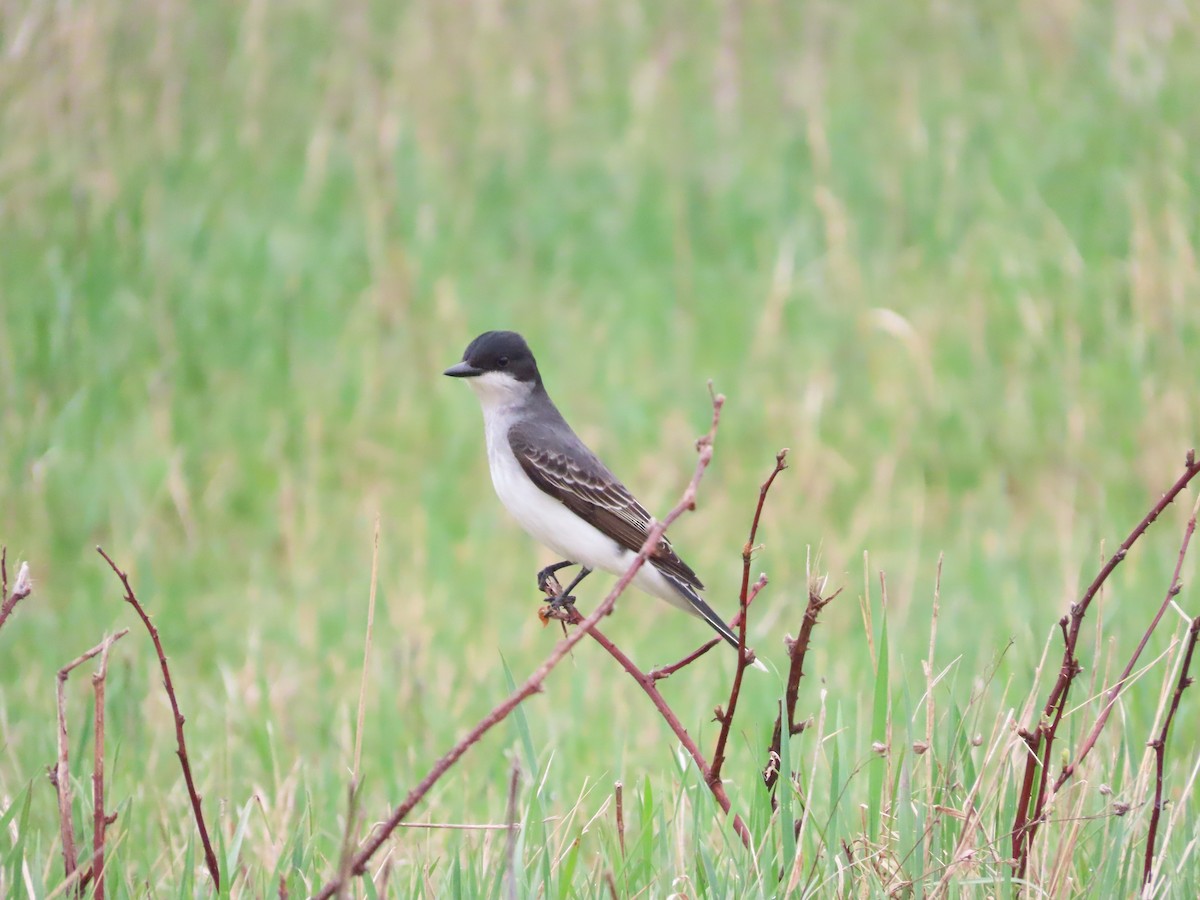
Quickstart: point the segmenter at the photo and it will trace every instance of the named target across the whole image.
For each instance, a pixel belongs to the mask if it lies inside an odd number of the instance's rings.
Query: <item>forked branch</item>
[[[714,440],[725,398],[714,394],[712,422],[708,433],[697,441],[698,460],[692,477],[680,500],[663,521],[653,524],[643,545],[624,574],[597,608],[579,623],[578,628],[566,635],[545,660],[513,693],[489,712],[446,753],[362,845],[350,862],[351,876],[362,875],[372,857],[447,771],[494,726],[505,719],[522,702],[542,689],[542,685],[552,670],[569,654],[573,647],[590,634],[597,623],[611,612],[616,602],[648,559],[668,527],[685,512],[695,508],[698,485],[712,458]],[[325,884],[315,896],[317,900],[325,900],[337,894],[346,881],[340,874]]]
[[[806,723],[797,721],[796,715],[799,693],[799,685],[804,673],[803,669],[812,634],[818,622],[821,611],[840,594],[841,588],[828,596],[823,596],[824,579],[814,579],[809,586],[808,599],[798,636],[785,642],[789,658],[788,678],[784,706],[790,736],[799,735],[804,729]],[[776,719],[767,762],[763,771],[764,783],[771,795],[773,807],[777,805],[776,789],[783,764],[781,757],[783,718],[782,710]]]
[[[187,752],[184,736],[185,719],[181,712],[165,654],[158,631],[133,591],[126,573],[120,569],[103,548],[98,546],[97,551],[118,577],[124,589],[124,598],[134,609],[146,628],[153,642],[161,667],[164,685],[173,713],[177,745],[177,752],[200,836],[209,873],[218,892],[220,888],[220,870],[204,819],[201,804],[201,798],[196,788]]]
[[[1056,734],[1064,714],[1070,686],[1083,667],[1075,656],[1081,625],[1088,608],[1110,575],[1125,558],[1131,548],[1161,514],[1200,472],[1194,449],[1187,453],[1184,471],[1137,525],[1095,577],[1078,602],[1072,604],[1069,614],[1060,620],[1064,636],[1064,650],[1059,672],[1037,724],[1019,729],[1018,733],[1026,745],[1026,764],[1012,832],[1012,854],[1016,862],[1018,877],[1025,878],[1031,844],[1044,817],[1048,791],[1048,774]]]

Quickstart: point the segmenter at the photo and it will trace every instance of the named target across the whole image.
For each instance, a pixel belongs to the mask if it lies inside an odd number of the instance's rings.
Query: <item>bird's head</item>
[[[465,378],[485,406],[505,406],[520,402],[542,383],[534,357],[523,337],[513,331],[490,331],[482,334],[472,341],[464,352],[462,361],[444,371],[445,376]]]

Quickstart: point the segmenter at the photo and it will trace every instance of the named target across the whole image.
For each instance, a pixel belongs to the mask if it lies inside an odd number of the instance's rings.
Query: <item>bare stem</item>
[[[714,797],[725,813],[730,814],[731,802],[719,778],[714,780],[711,775],[711,767],[696,743],[658,689],[651,675],[643,671],[616,645],[597,629],[592,627],[591,637],[617,661],[645,692],[684,748],[692,758]],[[733,827],[747,848],[752,847],[752,836],[741,816],[734,814]]]
[[[751,661],[746,652],[746,639],[748,610],[751,599],[750,571],[762,514],[769,491],[776,478],[786,467],[786,458],[788,450],[784,448],[777,453],[774,468],[761,485],[747,540],[742,551],[742,579],[739,593],[738,662],[725,708],[718,710],[717,716],[720,726],[714,750],[712,768],[708,776],[709,783],[719,783],[724,763],[728,740],[732,727],[740,694],[744,673]],[[768,582],[764,573],[753,587],[753,595],[757,595]]]
[[[1165,762],[1165,748],[1169,730],[1180,703],[1183,692],[1193,682],[1189,674],[1193,657],[1200,635],[1200,615],[1192,620],[1188,633],[1186,648],[1179,676],[1169,709],[1157,737],[1148,743],[1155,752],[1156,772],[1155,792],[1144,858],[1143,885],[1151,884],[1153,872],[1153,857],[1156,843],[1159,821],[1163,807],[1163,782]]]
[[[68,751],[68,740],[65,685],[69,675],[74,669],[98,655],[107,653],[113,643],[126,635],[130,629],[126,628],[117,632],[59,669],[56,680],[57,720],[57,763],[48,775],[57,795],[61,841],[64,864],[64,877],[69,880],[74,876],[78,867],[78,860],[72,812],[72,798]],[[102,745],[101,731],[96,734]],[[102,715],[102,704],[100,704],[98,715]],[[82,880],[77,890],[82,890]]]
[[[1172,579],[1163,601],[1118,680],[1106,693],[1106,702],[1091,730],[1081,745],[1078,755],[1073,763],[1064,766],[1054,785],[1054,792],[1058,791],[1078,768],[1094,746],[1122,689],[1128,681],[1141,654],[1171,603],[1181,590],[1181,573],[1186,554],[1197,523],[1197,513],[1200,509],[1200,496],[1198,496],[1185,530]]]
[[[185,719],[180,710],[173,683],[158,631],[133,591],[126,573],[120,569],[103,548],[98,546],[97,551],[118,577],[125,591],[124,598],[134,609],[146,628],[153,642],[161,667],[164,685],[173,713],[176,734],[177,752],[203,847],[208,871],[218,892],[220,888],[220,869],[204,820],[201,805],[201,798],[197,791],[188,757],[184,736]]]
[[[822,579],[816,579],[809,587],[809,597],[797,639],[786,642],[789,658],[789,672],[784,704],[786,712],[789,734],[795,736],[804,730],[804,723],[797,722],[796,715],[800,682],[803,675],[803,667],[813,631],[818,623],[820,612],[842,592],[840,588],[826,598],[821,595]],[[775,791],[782,767],[781,752],[782,741],[783,711],[777,717],[768,756],[768,760],[763,772],[764,782],[772,797],[772,805],[776,803]]]
[[[104,793],[105,713],[105,684],[109,651],[116,637],[110,637],[103,642],[98,667],[92,678],[95,701],[94,712],[94,765],[92,778],[93,786],[93,894],[94,900],[105,900],[105,882],[104,873],[106,828],[117,818],[115,813],[110,817],[106,815]]]

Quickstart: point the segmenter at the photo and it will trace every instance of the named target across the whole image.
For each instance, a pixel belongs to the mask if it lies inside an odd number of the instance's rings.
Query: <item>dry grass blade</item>
[[[520,761],[514,757],[511,768],[507,808],[507,822],[506,857],[507,869],[505,878],[506,896],[511,900],[515,900],[518,896],[517,863],[517,838],[520,828],[517,806],[520,782]]]
[[[364,641],[363,664],[357,713],[353,769],[353,780],[356,785],[359,781],[367,688],[370,656],[373,635],[378,576],[381,517],[377,514],[374,527],[373,549],[366,632]]]

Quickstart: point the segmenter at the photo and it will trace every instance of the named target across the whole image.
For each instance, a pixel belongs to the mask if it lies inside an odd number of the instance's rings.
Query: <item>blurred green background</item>
[[[896,691],[921,696],[936,559],[945,553],[936,668],[957,661],[944,688],[963,701],[1006,646],[983,727],[1031,691],[1034,667],[1069,600],[1178,472],[1199,431],[1200,38],[1195,10],[1173,3],[571,2],[15,2],[0,3],[0,543],[32,566],[36,589],[0,633],[0,792],[6,805],[32,785],[28,846],[50,887],[57,876],[54,797],[42,774],[54,757],[53,671],[116,627],[136,624],[93,546],[100,543],[126,568],[161,629],[179,687],[206,805],[227,835],[256,794],[242,852],[253,897],[287,848],[301,847],[297,878],[310,886],[332,870],[345,813],[375,520],[381,518],[379,604],[367,696],[364,816],[377,818],[468,725],[506,693],[502,658],[520,681],[557,637],[537,624],[533,572],[549,559],[508,520],[490,490],[476,400],[440,373],[480,330],[512,327],[529,337],[555,401],[597,452],[661,516],[685,484],[709,416],[706,379],[729,397],[712,470],[673,539],[726,613],[734,610],[741,549],[759,483],[784,445],[792,462],[769,501],[756,568],[771,575],[750,638],[776,666],[804,608],[806,560],[845,590],[819,628],[801,704],[811,713],[823,688],[854,736],[874,683],[859,603],[879,606],[879,571],[885,572]],[[596,648],[583,645],[526,710],[551,816],[615,779],[669,786],[678,775],[668,735],[638,692]],[[113,653],[110,693],[110,805],[119,806],[116,876],[124,885],[181,883],[191,831],[153,653],[137,628]],[[1170,512],[1110,583],[1096,645],[1123,662],[1168,583],[1189,501]],[[471,754],[416,816],[428,820],[502,821],[511,731]],[[670,661],[707,637],[704,627],[643,596],[628,596],[605,630],[645,665]],[[665,686],[686,724],[708,742],[732,661],[717,654]],[[751,686],[730,771],[737,791],[752,791],[779,686],[773,675]],[[472,857],[492,838],[404,834],[396,858]],[[1139,755],[1158,700],[1154,687],[1128,701],[1128,748]],[[87,760],[87,677],[71,685],[75,760]],[[1191,715],[1177,736],[1185,760],[1199,740]]]

